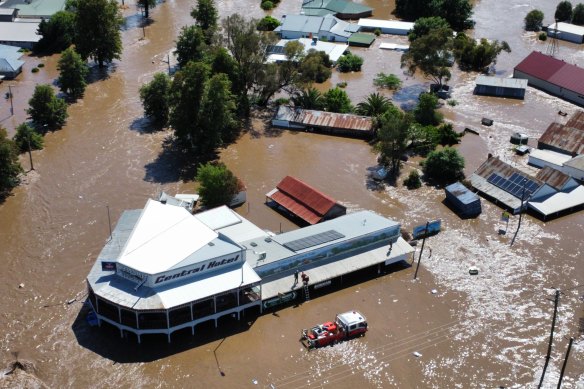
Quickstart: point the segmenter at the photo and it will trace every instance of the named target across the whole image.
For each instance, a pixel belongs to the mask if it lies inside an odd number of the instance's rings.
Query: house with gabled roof
[[[330,42],[347,42],[353,33],[358,32],[359,26],[355,24],[350,24],[331,15],[327,15],[323,17],[319,16],[293,15],[285,15],[282,20],[282,24],[274,30],[282,39],[315,38],[322,40],[326,40]]]
[[[0,79],[6,78],[7,79],[12,79],[22,72],[22,67],[25,62],[20,59],[22,55],[19,48],[17,47],[5,45],[0,44]]]
[[[344,0],[303,0],[301,13],[308,16],[319,16],[332,15],[342,19],[356,19],[368,17],[372,15],[373,9],[370,7]]]

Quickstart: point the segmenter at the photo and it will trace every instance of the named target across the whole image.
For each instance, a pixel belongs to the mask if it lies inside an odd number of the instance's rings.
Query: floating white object
[[[470,267],[469,270],[469,274],[472,275],[478,275],[479,271],[479,269],[475,267]]]
[[[413,352],[413,355],[418,358],[422,356],[422,354],[416,351],[417,352]]]
[[[437,290],[436,289],[432,289],[431,292],[432,294],[436,294],[437,292]]]

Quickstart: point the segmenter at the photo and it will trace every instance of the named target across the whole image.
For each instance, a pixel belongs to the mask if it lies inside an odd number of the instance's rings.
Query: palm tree
[[[293,103],[297,106],[305,109],[309,109],[322,110],[324,107],[324,99],[321,93],[315,87],[310,87],[295,94],[292,98]]]
[[[357,104],[356,113],[360,115],[375,117],[379,116],[390,109],[393,105],[391,101],[387,97],[383,96],[378,93],[373,93],[368,96],[366,100]]]

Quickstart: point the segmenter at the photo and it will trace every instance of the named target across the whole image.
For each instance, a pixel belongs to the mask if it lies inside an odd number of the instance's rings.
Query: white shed
[[[359,31],[373,31],[378,29],[384,34],[402,35],[406,35],[414,28],[414,23],[410,22],[406,22],[395,20],[390,20],[372,19],[368,18],[364,19],[363,18],[358,20]]]
[[[584,43],[584,26],[580,26],[568,23],[562,22],[557,22],[559,23],[554,23],[548,26],[547,32],[548,36],[567,41],[580,44]]]

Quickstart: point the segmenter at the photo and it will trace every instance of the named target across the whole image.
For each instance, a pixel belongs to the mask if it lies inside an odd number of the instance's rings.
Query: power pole
[[[543,370],[541,378],[539,383],[538,388],[539,389],[541,388],[543,383],[546,371],[551,355],[553,340],[553,336],[554,332],[557,313],[557,309],[559,301],[560,291],[559,289],[556,289],[554,303],[554,311],[551,330],[550,335],[550,339],[547,352],[546,359]]]
[[[429,222],[427,222],[426,225],[424,232],[424,236],[423,239],[420,253],[414,277],[414,281],[417,277],[418,271],[420,264],[423,251],[425,242],[428,232]]]
[[[560,375],[558,383],[557,389],[561,389],[561,385],[565,370],[569,356],[574,339],[575,338],[571,337],[569,343],[568,347],[563,364]]]
[[[11,85],[8,86],[9,90],[9,95],[11,108],[10,109],[11,116],[14,115],[13,100],[11,88]]]
[[[521,199],[521,205],[519,211],[519,219],[517,228],[513,238],[510,245],[511,246],[513,245],[518,234],[521,224],[522,219],[524,202],[525,194],[525,187],[527,180],[528,179],[524,179],[523,184]]]
[[[28,151],[30,162],[31,169],[29,170],[33,171],[34,169],[33,161],[32,157],[31,148],[30,137],[31,139],[31,134],[29,133],[27,138],[28,146]]]

